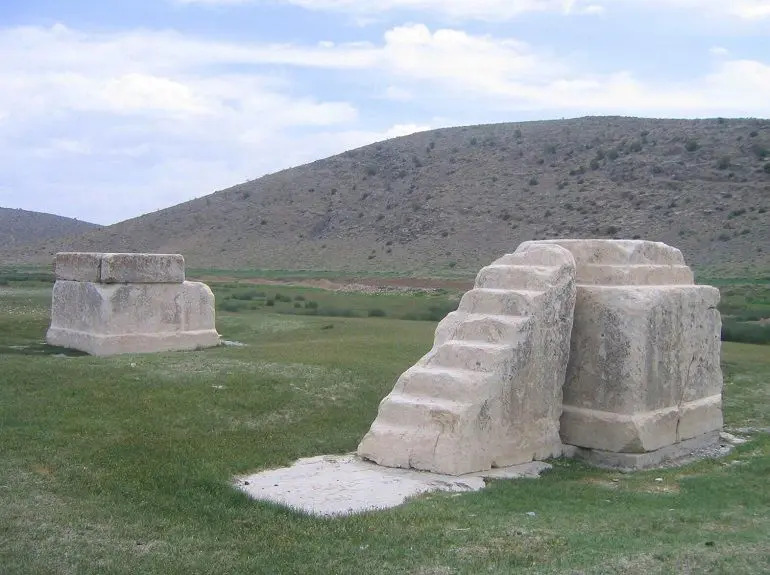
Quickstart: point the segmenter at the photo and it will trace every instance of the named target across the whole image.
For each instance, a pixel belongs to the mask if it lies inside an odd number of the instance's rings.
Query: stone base
[[[643,453],[631,453],[613,452],[594,449],[588,449],[565,445],[564,453],[566,457],[570,457],[584,461],[597,467],[627,471],[632,471],[657,467],[664,463],[682,461],[693,455],[696,450],[719,446],[719,431],[717,430],[652,451]]]
[[[62,328],[52,327],[47,332],[46,338],[47,344],[75,349],[97,356],[103,356],[127,353],[147,353],[167,351],[186,351],[217,346],[220,342],[219,335],[215,329],[206,330],[137,334],[112,334],[108,335],[91,333]]]

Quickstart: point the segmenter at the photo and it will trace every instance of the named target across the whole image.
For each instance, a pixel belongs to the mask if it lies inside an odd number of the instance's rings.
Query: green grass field
[[[0,572],[4,574],[206,573],[433,574],[474,573],[770,573],[770,346],[724,343],[725,413],[727,429],[752,428],[749,441],[721,460],[706,460],[680,468],[625,474],[589,468],[573,461],[555,460],[553,469],[537,480],[497,481],[479,493],[426,495],[395,509],[338,519],[315,518],[249,499],[229,485],[235,475],[288,464],[300,457],[353,451],[398,375],[430,348],[435,322],[394,319],[409,314],[428,315],[432,306],[451,305],[456,294],[414,295],[333,294],[280,286],[213,285],[219,301],[248,302],[234,311],[218,310],[217,324],[222,338],[247,344],[195,352],[97,358],[43,345],[50,303],[50,284],[43,279],[10,278],[0,289]],[[305,301],[318,301],[318,309],[350,310],[361,317],[305,315]],[[266,293],[248,300],[231,297],[244,288]],[[264,302],[277,292],[290,299],[267,306]],[[366,317],[370,309],[382,309],[385,317]]]

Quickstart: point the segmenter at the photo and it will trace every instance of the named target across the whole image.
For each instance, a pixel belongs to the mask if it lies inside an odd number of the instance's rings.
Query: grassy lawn
[[[337,519],[318,519],[250,499],[228,485],[234,475],[287,464],[299,457],[353,451],[374,417],[379,400],[390,390],[396,377],[430,347],[435,323],[393,318],[430,313],[431,306],[451,305],[453,295],[383,295],[345,294],[271,286],[247,286],[266,295],[233,299],[242,285],[214,285],[219,301],[248,302],[234,311],[219,310],[217,324],[223,338],[247,344],[195,352],[96,358],[42,345],[48,322],[50,283],[12,279],[0,288],[0,574],[208,573],[418,573],[770,573],[770,434],[752,431],[750,441],[722,460],[705,460],[682,468],[627,474],[593,469],[572,461],[554,460],[554,469],[537,480],[497,481],[478,493],[427,495],[393,510]],[[726,428],[770,428],[770,346],[724,343]],[[349,309],[362,317],[304,315],[306,301],[318,301],[319,308]],[[290,299],[268,306],[265,302],[278,291]],[[385,317],[366,317],[373,308],[383,310]]]

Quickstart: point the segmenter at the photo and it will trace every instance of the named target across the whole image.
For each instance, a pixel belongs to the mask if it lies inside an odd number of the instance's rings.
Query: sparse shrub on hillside
[[[373,176],[377,174],[377,167],[374,165],[370,165],[365,168],[365,174],[368,176]]]
[[[514,132],[514,136],[516,139],[520,139],[522,138],[522,134],[521,130],[517,128]]]
[[[307,300],[304,305],[305,309],[314,310],[318,308],[318,304],[316,301],[312,300]]]
[[[763,160],[770,156],[770,150],[763,146],[756,144],[751,145],[751,150],[759,160]]]
[[[764,172],[770,174],[770,162],[769,162],[765,164],[763,168]]]
[[[692,152],[696,151],[699,147],[697,140],[693,139],[688,139],[685,144],[685,148],[688,152]]]
[[[535,186],[539,184],[539,180],[535,177],[531,177],[528,183],[531,186]]]
[[[729,168],[731,164],[731,162],[729,156],[724,156],[718,160],[716,166],[718,170],[725,170]]]
[[[595,171],[599,169],[600,165],[599,161],[595,158],[591,160],[589,165],[590,169]]]
[[[373,308],[375,309],[369,309],[368,312],[368,317],[385,317],[387,313],[383,310],[378,308]]]
[[[619,152],[616,148],[611,150],[607,152],[607,157],[611,160],[616,160],[619,156]]]

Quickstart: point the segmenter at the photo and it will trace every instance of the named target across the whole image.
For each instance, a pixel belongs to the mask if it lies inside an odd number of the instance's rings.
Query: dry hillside
[[[191,267],[353,270],[362,271],[398,270],[408,272],[473,271],[527,239],[565,237],[615,237],[657,239],[681,248],[690,264],[770,269],[770,120],[749,119],[663,120],[610,117],[592,117],[568,120],[486,125],[435,130],[386,141],[273,174],[148,215],[86,233],[76,240],[49,240],[33,248],[0,254],[0,259],[47,262],[58,249],[182,252]]]
[[[94,224],[73,219],[45,213],[0,207],[0,253],[16,247],[51,239],[58,239],[69,236],[77,236],[98,227]]]

